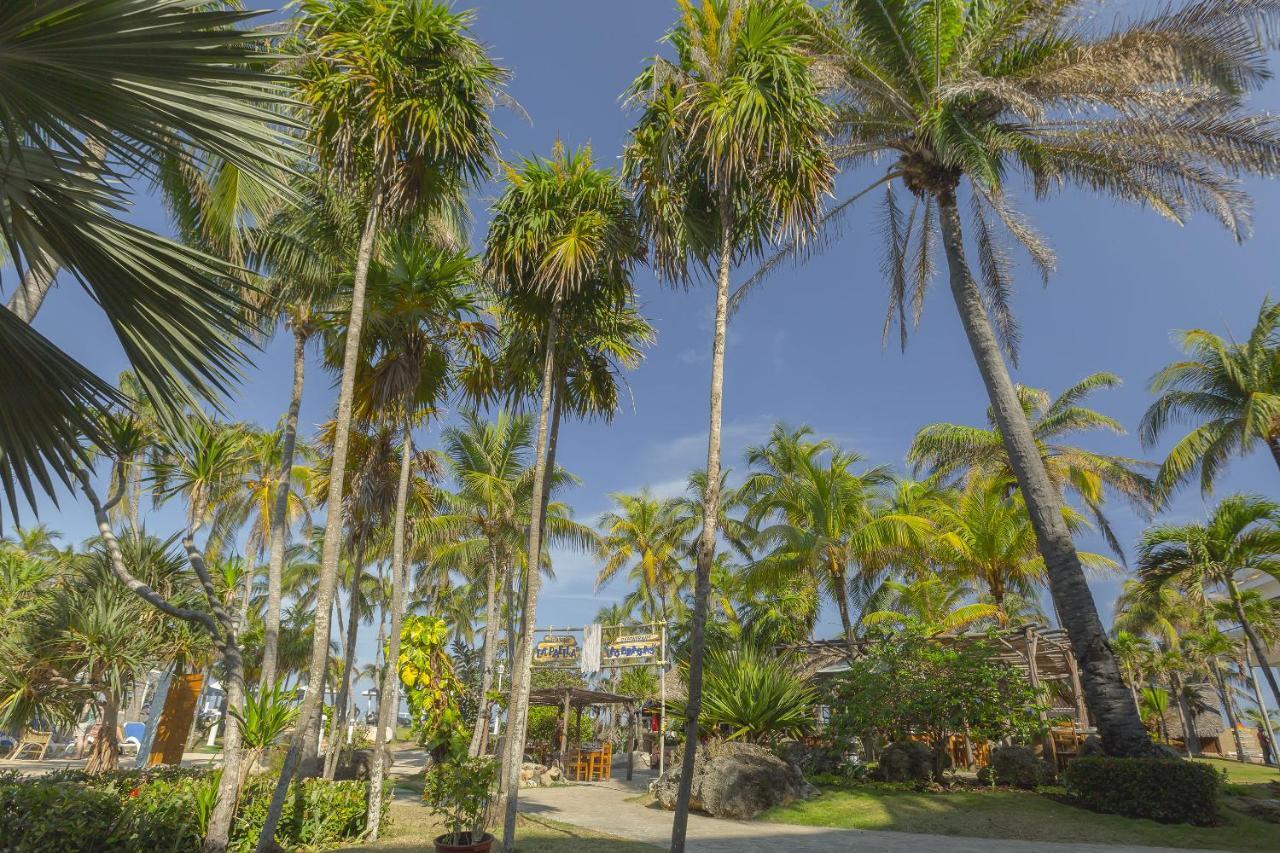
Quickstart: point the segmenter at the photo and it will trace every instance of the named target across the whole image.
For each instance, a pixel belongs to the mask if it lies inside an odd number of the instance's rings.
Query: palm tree
[[[430,0],[310,0],[302,5],[297,44],[298,99],[310,108],[308,136],[324,178],[365,200],[366,210],[356,255],[337,406],[320,589],[316,619],[316,640],[310,667],[312,684],[320,684],[326,667],[331,603],[334,595],[342,534],[343,487],[369,269],[380,227],[413,212],[451,204],[460,185],[483,178],[496,146],[490,113],[497,90],[506,77],[469,33],[473,16]],[[315,745],[322,691],[310,690],[307,695],[257,847],[264,852],[272,844],[287,788],[305,748],[310,755]]]
[[[823,143],[832,117],[812,72],[813,9],[797,0],[680,0],[681,19],[665,38],[675,53],[674,61],[655,56],[632,84],[627,97],[641,112],[624,154],[624,167],[634,188],[654,247],[654,260],[663,279],[685,283],[694,269],[714,270],[716,284],[708,431],[706,519],[718,519],[724,356],[730,280],[734,264],[758,252],[769,238],[803,237],[817,218],[822,197],[831,189],[835,169]],[[716,534],[714,523],[703,526],[697,559],[686,726],[688,743],[696,741],[701,700],[703,643]],[[672,838],[672,851],[683,853],[694,750],[686,750]]]
[[[473,258],[460,252],[444,252],[422,244],[421,235],[405,233],[393,240],[371,278],[373,294],[367,319],[367,368],[356,383],[361,419],[377,419],[399,427],[401,459],[394,506],[391,557],[391,620],[387,659],[398,660],[407,573],[407,519],[415,462],[412,427],[437,411],[461,387],[471,400],[484,395],[493,372],[487,346],[495,331],[481,316],[482,309],[472,285],[478,270]],[[380,689],[369,807],[371,837],[376,838],[384,768],[383,745],[399,704],[398,677],[394,667],[387,667]],[[417,509],[430,513],[431,501]]]
[[[1012,595],[1032,600],[1047,577],[1046,563],[1039,551],[1033,524],[1020,493],[1008,495],[1007,482],[1001,479],[974,480],[958,494],[953,504],[939,506],[934,517],[939,533],[935,558],[944,572],[957,579],[979,585],[999,612],[998,619],[1002,624],[1010,620],[1005,600]],[[1079,558],[1083,566],[1098,570],[1115,569],[1116,563],[1103,555],[1080,552]],[[1079,530],[1085,523],[1070,507],[1061,507],[1064,523],[1071,530]]]
[[[1116,630],[1111,639],[1111,646],[1132,694],[1135,706],[1141,705],[1138,693],[1139,686],[1144,682],[1144,673],[1149,667],[1151,658],[1154,652],[1150,644],[1145,638],[1125,630]]]
[[[1123,550],[1102,510],[1108,490],[1126,499],[1140,514],[1149,515],[1154,493],[1154,483],[1141,471],[1148,463],[1059,443],[1070,433],[1104,430],[1120,435],[1126,432],[1119,422],[1083,405],[1085,398],[1095,390],[1119,387],[1120,379],[1111,373],[1093,373],[1052,399],[1044,390],[1017,386],[1016,392],[1049,477],[1060,492],[1072,495],[1087,509],[1114,552],[1123,559]],[[927,425],[916,434],[908,451],[908,463],[944,479],[957,475],[1003,478],[1015,489],[1016,481],[1002,435],[989,408],[987,429],[947,423]]]
[[[483,421],[473,412],[464,412],[462,426],[446,428],[442,435],[442,450],[457,491],[443,495],[444,512],[433,522],[453,540],[435,555],[439,561],[483,566],[485,595],[482,678],[479,707],[470,748],[471,756],[483,754],[484,733],[489,716],[488,695],[492,685],[497,650],[498,592],[511,565],[512,540],[520,536],[520,506],[532,487],[532,471],[526,459],[532,443],[532,423],[529,417],[500,412],[492,423]]]
[[[1243,112],[1241,96],[1268,78],[1259,31],[1274,25],[1275,10],[1208,0],[1196,0],[1118,25],[1081,25],[1084,3],[1049,4],[1028,0],[981,5],[903,0],[885,3],[836,0],[821,51],[838,106],[831,147],[841,166],[891,161],[872,187],[884,185],[890,299],[886,330],[896,321],[905,341],[908,303],[917,320],[934,270],[933,255],[939,232],[954,300],[1047,564],[1050,587],[1082,672],[1087,704],[1109,755],[1148,755],[1152,749],[1117,668],[1060,507],[1061,502],[1025,416],[1001,349],[1016,360],[1017,329],[1008,303],[1012,270],[994,229],[997,221],[1026,249],[1046,277],[1054,265],[1053,253],[1002,192],[1007,176],[1018,170],[1040,196],[1066,183],[1148,207],[1179,223],[1195,209],[1213,214],[1239,238],[1249,231],[1248,197],[1238,187],[1240,174],[1272,175],[1280,168],[1275,123]],[[982,283],[976,281],[966,260],[958,198],[961,188],[970,192]],[[851,203],[867,189],[830,211],[823,224],[833,227]],[[903,209],[893,188],[898,181],[914,196],[910,210]]]
[[[603,305],[619,311],[630,305],[632,268],[643,256],[644,247],[630,200],[615,173],[595,167],[589,147],[571,152],[558,142],[550,159],[528,158],[506,169],[507,184],[494,206],[485,252],[485,265],[499,292],[500,305],[519,331],[521,325],[533,325],[541,332],[538,422],[534,447],[531,522],[526,553],[535,565],[541,554],[549,485],[548,472],[555,469],[553,438],[565,403],[562,342],[581,334],[579,313],[591,315]],[[539,572],[529,570],[524,591],[525,632],[518,647],[519,659],[513,660],[508,733],[503,775],[507,800],[504,827],[504,850],[514,850],[518,773],[524,746],[534,623],[540,582]]]
[[[924,517],[896,512],[887,497],[893,479],[887,468],[878,465],[857,473],[852,469],[863,457],[828,444],[818,451],[813,445],[799,444],[784,455],[785,460],[751,477],[743,489],[754,496],[744,521],[761,527],[758,534],[759,544],[767,553],[748,568],[749,575],[757,583],[786,584],[798,576],[809,578],[836,604],[850,659],[858,657],[856,637],[849,604],[849,586],[854,577],[874,575],[891,562],[895,552],[919,546],[932,532],[932,524]]]
[[[937,577],[925,577],[909,581],[887,580],[869,602],[871,608],[861,616],[861,624],[871,627],[886,625],[896,629],[907,628],[927,636],[960,632],[977,622],[988,619],[998,620],[1002,614],[997,605],[981,602],[965,602],[973,596],[971,588]]]
[[[1216,587],[1224,589],[1239,621],[1243,632],[1259,661],[1265,661],[1265,646],[1243,606],[1243,594],[1238,585],[1237,576],[1244,573],[1269,575],[1280,579],[1280,505],[1258,496],[1233,495],[1219,503],[1206,523],[1164,524],[1153,526],[1144,532],[1139,547],[1139,575],[1144,585],[1153,589],[1168,587],[1195,594],[1201,602],[1208,598],[1207,592]],[[1280,705],[1280,688],[1271,667],[1262,666],[1274,698]]]
[[[629,567],[628,577],[637,596],[651,613],[664,623],[670,619],[673,605],[677,602],[683,570],[680,561],[685,552],[684,534],[675,501],[655,499],[647,489],[637,495],[617,493],[610,495],[618,509],[602,514],[598,523],[602,536],[604,564],[597,575],[596,584],[597,591],[623,569]]]
[[[69,0],[7,5],[0,12],[0,85],[8,95],[0,109],[0,122],[7,130],[0,145],[0,160],[11,164],[1,189],[0,238],[20,284],[10,310],[0,311],[2,356],[11,374],[0,392],[0,479],[13,506],[19,493],[32,503],[37,488],[52,494],[55,478],[67,482],[88,459],[80,440],[105,440],[99,416],[125,397],[28,325],[60,268],[74,276],[106,314],[141,385],[169,419],[201,398],[214,399],[235,377],[246,336],[244,312],[231,264],[123,221],[117,213],[129,207],[136,184],[122,173],[158,181],[161,163],[170,155],[196,153],[202,161],[221,160],[268,180],[291,149],[278,109],[286,100],[283,78],[270,70],[271,57],[261,50],[261,36],[244,25],[259,13],[179,0],[111,0],[90,4]]]
[[[1184,638],[1183,645],[1198,657],[1203,660],[1214,680],[1227,721],[1235,742],[1238,760],[1245,761],[1245,754],[1239,731],[1238,718],[1232,693],[1222,666],[1222,659],[1230,660],[1237,650],[1237,643],[1212,625],[1208,625],[1198,633]]]
[[[1174,421],[1190,421],[1195,427],[1173,446],[1156,479],[1162,496],[1166,496],[1199,469],[1201,493],[1207,496],[1232,455],[1246,456],[1261,443],[1267,446],[1276,464],[1280,467],[1280,305],[1265,299],[1248,339],[1244,343],[1230,342],[1209,331],[1198,329],[1180,332],[1176,339],[1190,358],[1167,365],[1150,380],[1151,391],[1160,395],[1143,416],[1139,433],[1145,446],[1152,446]]]

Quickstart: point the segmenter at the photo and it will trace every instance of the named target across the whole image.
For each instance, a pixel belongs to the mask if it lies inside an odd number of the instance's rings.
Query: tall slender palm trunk
[[[1237,759],[1242,762],[1246,760],[1246,758],[1234,705],[1220,662],[1217,658],[1213,656],[1210,660],[1210,666],[1224,711],[1233,736],[1234,742],[1237,752]]]
[[[360,582],[363,572],[362,555],[358,555],[353,567],[353,574],[344,644],[343,666],[324,758],[323,779],[332,780],[336,772],[349,717],[350,695],[355,663],[356,643],[361,615],[360,608]]]
[[[524,753],[533,649],[532,635],[536,622],[537,599],[540,585],[540,557],[542,550],[542,521],[545,515],[545,487],[548,476],[549,425],[553,397],[560,301],[554,298],[547,326],[532,488],[528,549],[528,568],[524,591],[525,602],[517,652],[512,657],[511,685],[508,704],[508,721],[502,770],[505,799],[503,834],[503,851],[513,853],[515,844],[519,773]]]
[[[408,585],[408,564],[406,553],[407,506],[413,459],[413,443],[411,429],[406,422],[402,442],[402,457],[397,490],[392,548],[390,633],[379,693],[379,702],[365,831],[371,840],[377,841],[383,807],[382,786],[388,766],[386,752],[388,727],[394,732],[398,716],[399,696],[398,662],[402,619],[405,607],[405,592]]]
[[[1275,701],[1280,707],[1280,686],[1277,682],[1273,669],[1267,665],[1266,648],[1257,634],[1244,609],[1241,593],[1238,586],[1233,578],[1228,577],[1226,584],[1228,592],[1237,616],[1241,623],[1242,631],[1245,635],[1259,663],[1259,667],[1267,681]]]
[[[953,297],[980,372],[1046,565],[1051,594],[1058,608],[1079,665],[1088,710],[1098,728],[1106,753],[1118,756],[1150,756],[1153,747],[1120,675],[1070,534],[1063,520],[1059,496],[1049,477],[1014,388],[980,294],[965,260],[961,224],[953,190],[938,194],[939,216]]]
[[[303,758],[313,758],[318,747],[318,737],[329,648],[331,608],[335,595],[343,534],[342,511],[356,369],[365,307],[365,292],[383,200],[380,185],[375,185],[358,249],[337,406],[319,586],[317,594],[313,641],[308,670],[308,688],[282,769],[256,847],[262,853],[271,849],[289,785]]]
[[[1274,729],[1256,677],[1252,674],[1252,670],[1249,645],[1245,644],[1242,648],[1241,671],[1252,691],[1254,700],[1260,714],[1262,726],[1270,744],[1276,745]],[[1260,661],[1260,666],[1265,667],[1265,663]]]
[[[286,416],[282,441],[282,454],[277,491],[273,503],[270,522],[270,549],[267,568],[268,593],[264,627],[263,659],[259,683],[260,692],[271,688],[276,680],[282,601],[282,573],[287,539],[288,489],[292,474],[298,422],[304,387],[306,333],[295,325],[293,332],[294,341],[293,360],[293,378],[290,402]]]
[[[719,203],[721,229],[715,300],[715,319],[709,399],[709,419],[705,493],[703,497],[703,516],[697,551],[686,706],[685,741],[670,847],[672,853],[684,852],[695,760],[699,742],[699,718],[701,706],[706,624],[711,590],[710,576],[715,553],[720,496],[722,410],[727,314],[733,251],[733,216],[728,189],[721,189]]]
[[[493,670],[496,659],[497,611],[498,573],[499,575],[497,545],[491,538],[489,545],[489,562],[486,579],[486,597],[485,624],[483,638],[482,676],[479,703],[473,735],[469,745],[468,755],[472,757],[481,756],[490,715],[488,695],[493,683]]]
[[[836,593],[835,597],[849,658],[851,663],[856,659],[857,655],[855,636],[849,606],[846,583],[842,575],[836,577]]]

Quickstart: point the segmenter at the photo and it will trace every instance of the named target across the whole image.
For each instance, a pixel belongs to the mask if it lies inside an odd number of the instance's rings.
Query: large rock
[[[695,760],[690,808],[713,816],[745,820],[752,819],[765,810],[816,795],[818,790],[806,782],[798,768],[782,760],[763,747],[750,744],[728,742],[711,745],[700,750]],[[655,793],[660,804],[667,809],[674,809],[680,781],[680,768],[677,763],[657,781]]]

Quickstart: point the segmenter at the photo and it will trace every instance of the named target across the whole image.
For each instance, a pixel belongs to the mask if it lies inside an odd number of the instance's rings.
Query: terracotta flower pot
[[[478,841],[470,842],[470,833],[462,833],[463,838],[467,839],[467,843],[448,843],[443,839],[450,838],[449,834],[439,836],[434,841],[436,853],[488,853],[495,839],[491,833],[485,833]]]

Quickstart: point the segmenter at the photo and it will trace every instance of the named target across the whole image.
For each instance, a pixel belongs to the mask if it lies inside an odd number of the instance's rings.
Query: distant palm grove
[[[1246,583],[1280,569],[1280,496],[1214,492],[1230,466],[1280,458],[1280,305],[1267,299],[1241,341],[1209,328],[1177,332],[1185,356],[1150,378],[1150,407],[1138,424],[1106,414],[1118,376],[1100,371],[1061,389],[1015,373],[1021,341],[1011,302],[1016,248],[1048,282],[1056,255],[1007,187],[1025,185],[1040,199],[1064,189],[1143,207],[1178,224],[1201,212],[1225,225],[1224,244],[1249,236],[1251,204],[1241,181],[1280,173],[1280,125],[1247,102],[1265,80],[1280,7],[1267,2],[1192,0],[1109,23],[1074,0],[674,0],[672,26],[620,99],[632,128],[622,151],[599,151],[570,134],[548,151],[505,151],[494,123],[512,75],[473,33],[474,13],[442,0],[301,0],[267,22],[241,3],[188,0],[8,0],[0,15],[0,471],[6,537],[0,547],[0,731],[76,726],[90,710],[100,725],[87,770],[117,768],[117,728],[152,668],[211,675],[225,691],[221,767],[199,835],[204,850],[274,849],[294,780],[335,777],[358,680],[377,694],[365,832],[377,839],[389,753],[404,692],[436,760],[460,763],[494,752],[503,850],[514,850],[541,594],[566,550],[594,560],[599,590],[625,589],[596,622],[667,625],[685,690],[680,709],[685,745],[706,733],[704,698],[731,652],[761,660],[818,638],[823,614],[839,619],[835,639],[854,661],[872,639],[897,634],[933,638],[1034,624],[1065,629],[1089,717],[1110,757],[1152,757],[1170,712],[1191,729],[1190,685],[1210,683],[1239,745],[1238,720],[1271,734],[1280,692],[1267,652],[1280,641],[1280,607]],[[804,426],[813,413],[792,411],[736,459],[722,452],[727,324],[783,264],[802,263],[835,241],[852,205],[879,205],[886,316],[848,333],[906,340],[937,277],[945,281],[988,398],[985,422],[921,424],[898,459],[871,459]],[[681,494],[619,492],[599,519],[576,518],[571,505],[584,482],[558,462],[571,420],[601,432],[629,401],[625,378],[660,341],[635,284],[645,268],[710,316],[706,457]],[[116,336],[130,369],[114,379],[76,360],[32,324],[53,287],[83,287]],[[443,620],[435,649],[476,682],[453,722],[426,715],[404,661],[423,673],[422,616]],[[274,425],[238,421],[239,381],[253,367],[292,376]],[[285,741],[250,840],[236,835],[250,771],[276,737]],[[1089,450],[1094,433],[1126,433],[1169,454],[1148,461]],[[671,849],[683,852],[696,749],[683,749]],[[128,207],[143,192],[161,195],[174,238],[134,224]],[[1189,488],[1207,497],[1207,518],[1162,519],[1170,498]],[[1113,626],[1103,624],[1089,577],[1123,581]],[[291,342],[291,364],[257,364],[261,344],[279,334]],[[1149,525],[1138,543],[1121,541],[1110,519],[1134,511]],[[300,421],[302,402],[321,395],[328,413],[317,429]],[[72,544],[55,530],[91,517],[96,537]],[[469,204],[485,204],[484,229],[471,229]],[[1156,343],[1170,330],[1134,326]],[[376,659],[358,658],[371,632]]]

